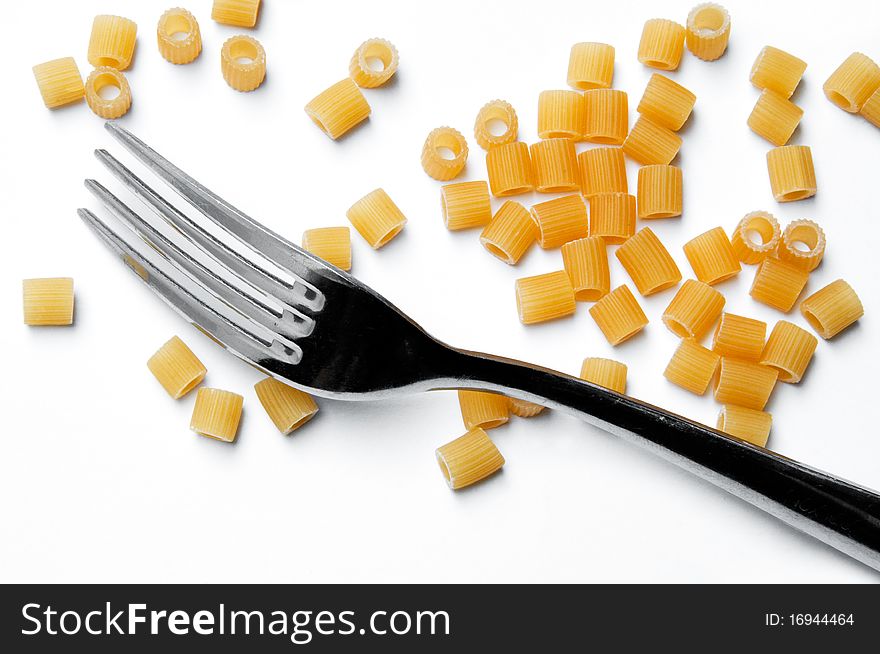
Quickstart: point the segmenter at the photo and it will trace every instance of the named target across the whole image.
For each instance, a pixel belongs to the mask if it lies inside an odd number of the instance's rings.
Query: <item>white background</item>
[[[526,329],[516,319],[513,280],[562,267],[559,251],[531,250],[518,267],[507,267],[480,248],[477,231],[447,233],[440,217],[439,186],[419,168],[420,146],[431,127],[453,125],[468,137],[472,153],[463,179],[485,179],[484,155],[472,139],[473,118],[484,102],[500,96],[518,108],[521,140],[536,141],[536,96],[543,89],[565,88],[568,51],[574,41],[604,40],[617,48],[614,86],[630,93],[630,121],[651,71],[637,63],[636,50],[644,19],[661,16],[683,22],[692,2],[342,2],[265,1],[255,35],[267,48],[269,77],[257,92],[242,95],[226,87],[219,70],[219,45],[238,30],[211,22],[209,0],[186,2],[200,21],[205,51],[192,66],[172,66],[157,55],[154,25],[169,1],[12,2],[3,12],[6,58],[0,118],[0,204],[4,251],[0,261],[3,427],[0,454],[0,577],[3,581],[216,582],[627,582],[650,581],[783,582],[874,582],[876,573],[663,461],[561,414],[514,422],[491,433],[508,462],[501,475],[458,494],[446,488],[432,451],[463,432],[455,393],[441,392],[380,403],[322,402],[318,418],[288,438],[276,432],[251,389],[261,376],[182,322],[102,246],[74,214],[79,205],[101,210],[81,185],[91,175],[117,189],[91,152],[106,146],[130,163],[84,104],[53,111],[43,108],[30,68],[38,62],[72,54],[87,75],[86,47],[93,14],[114,12],[134,19],[140,28],[135,63],[128,72],[135,104],[122,123],[228,200],[295,241],[305,228],[346,224],[344,211],[364,193],[382,185],[410,218],[404,233],[377,253],[354,234],[354,274],[389,298],[435,335],[455,345],[494,352],[577,374],[583,356],[611,356],[628,364],[630,394],[713,425],[719,406],[668,384],[661,373],[677,342],[659,320],[672,290],[641,301],[652,322],[643,334],[618,348],[609,347],[582,304],[573,318]],[[828,235],[828,253],[805,292],[844,276],[858,290],[867,310],[860,324],[819,349],[802,385],[779,384],[769,406],[775,420],[770,446],[782,454],[880,489],[880,441],[876,432],[878,180],[880,131],[824,100],[821,83],[850,52],[860,49],[880,61],[880,4],[873,2],[726,2],[734,24],[728,54],[711,64],[686,54],[675,78],[699,96],[677,163],[685,169],[684,217],[651,223],[687,277],[692,274],[679,246],[717,224],[729,231],[748,210],[769,209],[784,223],[801,217],[819,220]],[[810,63],[794,99],[807,113],[792,142],[812,145],[820,191],[814,200],[779,205],[772,200],[764,158],[769,146],[744,124],[758,93],[747,81],[751,62],[765,43],[790,51]],[[246,411],[235,446],[199,437],[187,429],[194,396],[172,402],[145,368],[146,359],[173,333],[182,336],[209,368],[207,384],[244,394]],[[374,111],[368,123],[336,143],[318,131],[301,109],[314,94],[345,76],[354,47],[372,35],[389,38],[400,49],[400,71],[389,87],[364,92]],[[76,325],[71,329],[28,329],[20,323],[21,277],[73,276],[76,284]],[[784,316],[747,297],[754,269],[747,266],[738,278],[721,286],[730,310],[772,322]],[[613,257],[612,285],[630,282]],[[635,193],[636,167],[629,162],[630,190]]]

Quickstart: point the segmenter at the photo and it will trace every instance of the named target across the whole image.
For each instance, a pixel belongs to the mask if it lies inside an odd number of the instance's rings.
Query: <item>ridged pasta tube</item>
[[[518,118],[516,112],[511,104],[505,101],[496,99],[489,102],[480,109],[475,122],[474,133],[476,141],[483,149],[487,150],[516,141],[518,136]],[[499,134],[493,133],[492,126],[495,122],[503,124],[505,129]]]
[[[327,227],[323,228],[315,228],[307,230],[302,234],[302,248],[344,271],[350,271],[352,263],[351,235],[349,227]]]
[[[823,85],[823,91],[828,99],[843,110],[852,113],[858,113],[866,101],[880,86],[880,67],[870,57],[859,52],[854,52],[836,69]]]
[[[31,326],[67,326],[73,324],[74,306],[74,290],[72,278],[36,278],[23,280],[22,286],[23,294],[23,308],[24,324]]]
[[[428,135],[422,149],[421,161],[424,171],[431,177],[439,181],[448,181],[458,176],[466,165],[468,154],[467,142],[462,134],[453,128],[444,126],[432,130]],[[446,151],[450,152],[453,156],[448,158],[444,156]]]
[[[618,147],[599,147],[586,150],[577,156],[581,183],[581,190],[584,197],[588,199],[600,193],[628,193],[628,185],[624,154],[622,149]]]
[[[477,428],[435,450],[435,455],[445,479],[450,489],[456,490],[469,486],[490,476],[502,468],[505,461],[498,449],[483,429]]]
[[[638,49],[638,59],[640,63],[653,68],[668,71],[678,70],[684,49],[685,35],[685,28],[678,23],[665,19],[649,19],[644,25]]]
[[[45,62],[33,67],[33,73],[45,106],[50,109],[70,104],[82,100],[85,92],[84,84],[80,72],[72,56],[59,59]]]
[[[610,291],[610,276],[606,244],[600,236],[590,236],[565,243],[561,250],[564,268],[571,281],[576,301],[596,301],[600,299]]]
[[[583,134],[583,138],[590,142],[608,145],[621,145],[625,140],[629,130],[628,105],[628,97],[625,91],[613,89],[596,89],[584,92],[583,97],[586,112]]]
[[[637,191],[638,217],[644,219],[656,219],[680,216],[683,210],[683,177],[681,168],[673,166],[656,164],[640,167],[638,172]]]
[[[583,360],[579,377],[583,380],[624,395],[626,390],[627,366],[620,362],[604,358],[590,357]]]
[[[812,358],[818,343],[816,337],[794,324],[786,321],[778,321],[774,327],[764,347],[760,359],[762,365],[769,366],[777,370],[779,382],[796,383],[800,382]]]
[[[807,271],[793,266],[776,258],[768,257],[760,263],[753,282],[749,292],[752,298],[786,313],[791,310],[806,285],[809,275]]]
[[[133,57],[136,44],[137,26],[134,22],[126,18],[110,15],[97,15],[93,22],[88,49],[88,62],[96,68],[103,67],[115,68],[120,71],[126,70],[130,65]]]
[[[586,90],[611,87],[613,78],[615,51],[613,46],[604,43],[586,42],[576,44],[571,48],[567,79],[570,86],[577,89]]]
[[[518,202],[507,200],[498,210],[483,230],[480,237],[481,244],[492,254],[506,263],[515,265],[535,241],[538,233],[537,228],[528,209]]]
[[[679,131],[691,114],[696,102],[696,95],[686,88],[669,78],[659,73],[653,73],[647,85],[637,108],[638,112],[655,123],[670,130]]]
[[[226,442],[235,442],[242,412],[243,402],[243,396],[231,392],[213,388],[200,388],[197,394],[190,423],[190,429],[203,436]]]
[[[852,287],[842,279],[838,279],[824,287],[804,300],[800,306],[800,311],[810,325],[825,340],[832,338],[859,320],[864,314],[864,308],[858,296]]]
[[[647,296],[662,291],[678,284],[681,279],[681,274],[675,262],[654,232],[650,228],[645,227],[623,243],[616,251],[616,256],[642,295]]]
[[[353,55],[349,65],[350,76],[359,87],[366,88],[377,88],[388,82],[398,69],[399,61],[399,55],[394,45],[385,39],[377,38],[371,38],[364,42],[358,47]],[[381,68],[374,68],[371,64],[371,60],[378,60],[382,64]]]
[[[213,3],[211,16],[213,20],[219,23],[227,25],[252,28],[256,25],[258,14],[260,8],[261,0],[214,0]]]
[[[610,344],[616,346],[640,332],[648,323],[648,318],[627,286],[622,285],[607,294],[590,308],[589,312]]]
[[[778,202],[787,202],[796,201],[811,197],[817,193],[817,186],[810,146],[794,145],[788,145],[775,148],[767,152],[767,163],[772,193]]]
[[[704,395],[715,374],[720,358],[718,354],[702,346],[693,339],[682,339],[663,373],[667,380],[688,391],[698,395]]]
[[[683,247],[686,256],[693,269],[697,279],[711,285],[719,283],[736,275],[741,271],[741,265],[724,230],[720,227],[716,227],[688,241]]]
[[[93,112],[100,117],[108,120],[119,118],[129,111],[132,101],[132,97],[130,87],[126,78],[118,69],[107,67],[100,67],[93,70],[85,82],[85,96],[87,104]],[[109,86],[116,87],[119,91],[115,98],[106,99],[100,95],[100,91]]]
[[[504,395],[474,390],[458,390],[458,397],[462,418],[466,429],[471,430],[478,427],[485,430],[495,428],[508,422],[510,413],[510,399]]]
[[[173,64],[187,64],[195,60],[201,52],[202,44],[199,25],[195,17],[187,10],[180,8],[172,8],[163,13],[158,22],[157,29],[157,40],[159,52],[164,59]]]
[[[662,318],[663,322],[673,333],[682,338],[690,338],[699,339],[709,331],[722,312],[726,301],[722,294],[704,282],[689,279],[685,281],[663,313]]]
[[[737,257],[742,263],[751,264],[756,264],[775,252],[779,243],[781,236],[779,224],[773,215],[764,211],[756,211],[748,214],[741,219],[734,230],[730,239],[733,250]],[[754,236],[761,238],[759,243]]]
[[[254,389],[261,404],[269,417],[280,432],[286,435],[297,429],[313,418],[318,411],[318,406],[310,395],[272,378],[266,378],[255,384]]]
[[[548,321],[574,314],[576,307],[574,292],[568,274],[564,270],[518,279],[515,284],[516,300],[518,313],[521,322],[526,325]]]
[[[174,399],[179,399],[188,393],[202,382],[207,372],[206,367],[182,340],[175,335],[169,340],[155,353],[148,359],[147,366],[150,371],[165,390]]]
[[[348,77],[331,86],[312,99],[305,107],[305,112],[320,129],[332,139],[336,140],[368,118],[371,112],[371,108],[357,84]]]
[[[807,63],[797,57],[777,48],[770,46],[765,46],[760,52],[753,65],[750,74],[750,82],[758,88],[770,90],[787,99],[791,97],[799,83],[807,67]]]
[[[407,219],[390,197],[382,188],[372,191],[359,200],[349,208],[346,214],[348,219],[369,245],[375,249],[381,248],[397,235],[405,226]]]
[[[714,61],[721,57],[726,50],[730,36],[731,22],[729,14],[725,8],[715,3],[703,3],[693,8],[688,15],[686,23],[686,44],[691,53],[705,61]]]
[[[659,164],[667,165],[671,163],[678,153],[683,139],[671,130],[655,123],[644,116],[640,116],[630,131],[623,144],[624,153],[642,165]]]

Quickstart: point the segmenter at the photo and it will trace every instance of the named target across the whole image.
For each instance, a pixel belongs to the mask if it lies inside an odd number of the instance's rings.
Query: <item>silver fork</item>
[[[650,450],[875,569],[880,571],[880,496],[874,492],[664,410],[558,372],[519,361],[454,348],[436,340],[380,295],[350,276],[282,238],[215,195],[126,130],[109,121],[105,127],[131,153],[196,210],[191,217],[178,210],[103,149],[95,154],[151,211],[146,217],[135,212],[99,183],[88,179],[85,186],[123,223],[116,229],[85,208],[77,213],[170,307],[222,346],[269,375],[315,395],[345,400],[367,400],[436,389],[478,388],[528,400],[570,414]]]

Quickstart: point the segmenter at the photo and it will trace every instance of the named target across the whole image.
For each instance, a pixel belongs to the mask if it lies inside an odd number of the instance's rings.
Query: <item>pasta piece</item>
[[[776,258],[768,257],[761,262],[749,292],[753,299],[763,303],[787,313],[794,305],[806,285],[809,275],[807,271],[795,267]]]
[[[349,77],[329,87],[311,100],[305,107],[305,112],[320,129],[332,139],[336,140],[368,118],[371,112],[371,108],[360,89]]]
[[[84,96],[84,85],[78,68],[73,57],[66,57],[39,64],[33,67],[33,73],[45,106],[51,109],[80,101]]]
[[[590,226],[589,235],[594,236],[601,236],[607,243],[618,244],[623,243],[635,233],[636,217],[636,197],[625,193],[599,193],[589,198],[590,210]]]
[[[554,138],[566,138],[576,140],[582,139],[586,128],[586,109],[583,95],[577,91],[559,90],[541,91],[538,102],[538,134],[541,139]]]
[[[691,53],[705,61],[715,61],[723,55],[728,45],[731,25],[730,16],[725,8],[715,3],[703,3],[693,8],[688,15],[686,25],[686,44]]]
[[[421,161],[424,171],[431,177],[439,181],[448,181],[458,176],[466,165],[468,154],[467,142],[461,133],[450,127],[439,127],[430,132],[423,146]],[[451,157],[444,156],[449,152]]]
[[[654,232],[650,228],[645,227],[623,243],[616,251],[616,256],[627,272],[641,294],[647,296],[662,291],[678,284],[681,280],[681,274],[675,262]]]
[[[778,321],[774,327],[765,345],[760,358],[760,364],[774,368],[778,372],[779,381],[790,383],[796,383],[800,382],[812,358],[818,343],[816,337],[794,324],[786,321]]]
[[[481,244],[492,254],[506,263],[514,266],[537,239],[537,227],[532,219],[530,212],[524,206],[517,202],[507,200],[498,210],[483,230],[480,237]]]
[[[450,489],[456,490],[469,486],[490,476],[502,468],[505,462],[504,458],[483,429],[476,428],[436,450],[435,454],[446,481]]]
[[[718,354],[702,346],[692,339],[684,338],[680,343],[663,373],[667,380],[688,391],[697,395],[704,395],[715,374],[720,358]]]
[[[510,410],[513,415],[525,418],[530,418],[538,415],[544,411],[545,407],[541,405],[516,398],[509,398],[510,402]]]
[[[721,410],[716,425],[717,430],[736,437],[761,447],[765,447],[768,440],[772,422],[772,415],[765,412],[732,405],[724,405]]]
[[[351,236],[349,227],[328,227],[324,228],[316,228],[305,231],[302,238],[302,248],[319,257],[325,261],[345,271],[350,271],[352,262]]]
[[[222,24],[234,26],[251,28],[255,26],[260,6],[260,0],[214,0],[213,2],[211,18],[215,21]]]
[[[274,424],[281,433],[286,435],[299,428],[315,416],[318,411],[318,406],[310,395],[272,378],[268,377],[254,385],[254,389],[258,398],[264,409]]]
[[[685,31],[684,27],[673,21],[665,19],[649,19],[644,25],[638,49],[638,59],[640,63],[653,68],[669,71],[678,70],[684,49]]]
[[[651,77],[647,85],[637,108],[638,112],[658,125],[677,132],[688,119],[696,102],[696,96],[689,90],[667,77],[655,72]]]
[[[780,259],[796,267],[810,272],[816,268],[822,260],[826,245],[826,241],[824,232],[819,225],[812,221],[806,220],[795,220],[787,225],[778,244],[777,255]],[[798,247],[799,243],[806,246],[805,250]]]
[[[492,215],[488,186],[485,181],[472,181],[444,185],[441,189],[441,198],[444,223],[448,230],[459,230],[482,226],[490,222]]]
[[[499,197],[515,195],[531,192],[534,187],[534,174],[528,146],[522,142],[514,142],[493,147],[486,153],[486,164],[490,188],[494,196]]]
[[[640,332],[648,323],[648,319],[630,290],[627,286],[621,285],[606,295],[592,306],[589,311],[591,315],[611,345],[616,346]]]
[[[624,154],[622,149],[618,147],[602,147],[586,150],[577,156],[580,175],[582,193],[587,200],[598,193],[628,193],[628,186]]]
[[[779,146],[785,145],[789,140],[797,127],[804,113],[802,109],[787,99],[770,90],[763,90],[748,119],[747,123],[751,130],[774,145]]]
[[[589,90],[599,88],[610,88],[612,83],[614,68],[615,51],[613,46],[602,43],[578,43],[571,47],[567,78],[568,84],[574,88],[582,90]]]
[[[642,165],[657,164],[668,165],[678,154],[682,140],[675,132],[659,125],[644,116],[640,116],[623,143],[623,152]]]
[[[407,221],[406,217],[383,189],[378,188],[364,196],[348,209],[346,216],[355,228],[373,249],[379,249],[396,236],[404,227]]]
[[[683,208],[683,177],[681,168],[668,165],[649,165],[640,168],[638,174],[637,196],[638,204],[638,217],[644,219],[655,219],[681,216]]]
[[[311,101],[306,107],[306,112],[319,127],[334,139],[349,129],[369,115],[369,106],[352,81],[348,78],[331,87]],[[231,88],[243,92],[249,92],[258,88],[264,82],[266,71],[266,54],[262,45],[254,38],[244,35],[236,35],[225,41],[221,50],[221,68],[224,79]]]
[[[24,324],[32,326],[67,326],[73,324],[74,299],[73,278],[37,278],[23,280],[22,286],[23,292],[23,306]]]
[[[137,25],[129,19],[117,16],[107,15],[99,15],[94,18],[88,49],[88,62],[96,68],[109,67],[121,71],[125,70],[130,66],[136,45]]]
[[[686,256],[695,273],[697,279],[711,285],[719,283],[736,275],[741,271],[741,265],[724,230],[720,227],[716,227],[702,234],[687,242],[683,247]]]
[[[700,339],[711,327],[721,314],[725,304],[725,299],[722,294],[710,286],[702,282],[690,279],[685,281],[663,313],[662,318],[663,322],[673,333],[682,338],[689,338]]]
[[[85,83],[85,96],[87,104],[94,113],[103,119],[116,119],[126,114],[130,108],[132,100],[131,91],[127,80],[123,74],[115,68],[105,67],[98,67],[91,72]],[[105,87],[116,87],[119,91],[118,95],[110,99],[104,99],[99,93]]]
[[[606,246],[603,238],[596,235],[571,241],[563,245],[561,250],[564,268],[570,279],[574,290],[576,301],[594,301],[598,300],[610,291],[610,276]]]
[[[756,87],[763,90],[770,90],[787,99],[791,97],[799,83],[807,67],[807,63],[800,59],[786,52],[771,46],[765,46],[760,52],[753,65],[750,74],[750,81]]]
[[[714,394],[716,401],[726,405],[734,405],[756,410],[763,410],[775,386],[777,379],[777,370],[755,363],[726,357],[722,357],[715,380],[715,389]]]
[[[866,55],[855,51],[836,69],[823,85],[823,90],[827,98],[841,109],[851,113],[858,113],[868,99],[880,86],[880,67]]]
[[[213,388],[202,387],[197,393],[190,424],[190,429],[203,436],[226,442],[235,442],[242,412],[243,402],[243,396],[231,392]]]
[[[532,206],[531,213],[533,219],[538,228],[538,243],[544,250],[559,247],[571,241],[588,236],[588,227],[587,208],[580,194],[574,194],[539,203]]]
[[[530,151],[535,177],[536,191],[543,193],[552,193],[578,191],[579,186],[579,173],[577,156],[573,140],[563,138],[554,138],[540,141],[530,146]]]
[[[766,323],[758,320],[726,312],[724,312],[714,333],[712,341],[712,349],[720,356],[753,362],[759,362],[765,345]]]
[[[762,211],[756,211],[748,214],[738,223],[730,239],[733,250],[739,260],[747,264],[756,264],[775,252],[780,239],[780,228],[778,222],[772,214]],[[760,244],[756,239],[760,238]]]
[[[350,76],[359,87],[366,88],[377,88],[388,82],[398,69],[399,61],[398,52],[394,45],[385,39],[377,38],[371,38],[361,44],[354,53],[349,65]],[[373,62],[378,62],[382,67],[373,67]]]
[[[818,192],[810,146],[792,145],[773,148],[767,154],[767,163],[771,186],[774,197],[778,202],[787,202],[800,200],[814,196]]]
[[[498,427],[508,422],[510,413],[510,401],[508,397],[500,394],[470,390],[458,390],[458,397],[463,421],[466,429],[471,430],[478,427],[486,430]]]
[[[163,13],[159,20],[157,27],[157,39],[159,52],[164,59],[173,64],[188,64],[195,60],[201,52],[202,46],[199,25],[194,16],[187,10],[180,8],[172,8]]]
[[[868,99],[863,105],[860,111],[861,115],[872,124],[877,127],[880,127],[880,86]]]
[[[626,138],[629,129],[628,110],[628,95],[623,91],[612,89],[595,89],[584,92],[583,97],[586,110],[586,117],[583,135],[585,140],[595,143],[610,145],[621,145]]]
[[[804,300],[800,306],[800,311],[810,325],[825,340],[832,338],[859,320],[864,314],[863,306],[858,296],[849,284],[842,279],[838,279],[824,287]]]
[[[533,324],[568,316],[574,314],[576,307],[574,291],[566,271],[556,271],[535,276],[518,279],[515,284],[517,308],[520,320],[524,325]]]
[[[179,399],[191,391],[202,382],[207,372],[206,367],[179,337],[175,336],[170,339],[156,352],[147,360],[147,367],[170,396],[174,399]]]
[[[580,373],[580,379],[624,395],[626,390],[627,365],[617,361],[603,358],[592,357],[584,359]]]
[[[482,107],[478,113],[475,123],[474,131],[475,139],[482,148],[488,151],[495,147],[515,142],[518,136],[518,117],[513,107],[508,102],[501,100],[493,100]],[[504,130],[499,134],[493,133],[493,127],[499,123],[504,126]]]

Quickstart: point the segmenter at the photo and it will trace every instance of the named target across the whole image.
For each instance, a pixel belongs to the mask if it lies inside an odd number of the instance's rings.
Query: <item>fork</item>
[[[197,211],[187,214],[177,209],[104,149],[94,154],[150,211],[138,214],[94,179],[84,183],[116,219],[116,227],[84,208],[77,212],[98,237],[179,314],[226,349],[271,376],[317,396],[343,400],[373,400],[408,393],[440,389],[481,389],[531,401],[575,416],[649,450],[869,566],[880,571],[880,494],[662,409],[556,371],[515,360],[455,348],[434,339],[396,307],[355,278],[285,240],[214,194],[115,122],[104,126],[128,151]]]

